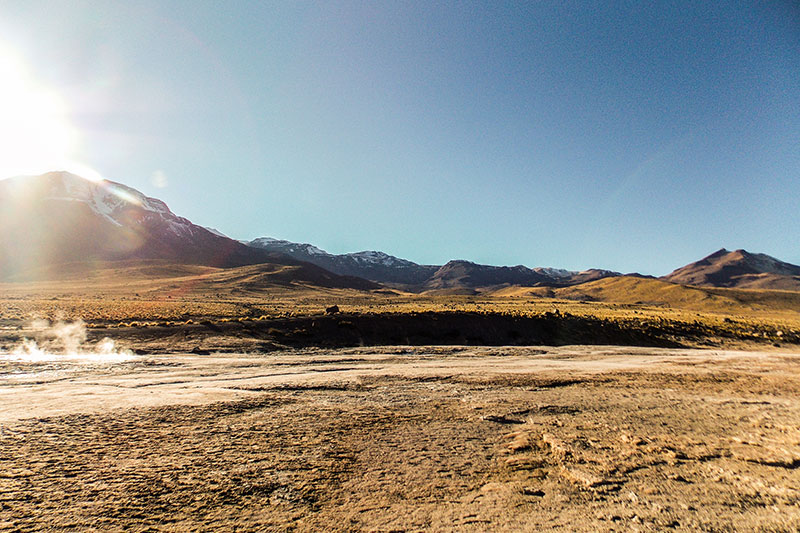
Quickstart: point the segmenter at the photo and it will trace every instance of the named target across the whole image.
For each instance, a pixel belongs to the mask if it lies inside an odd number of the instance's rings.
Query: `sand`
[[[800,518],[800,355],[776,353],[591,346],[557,347],[383,347],[201,356],[186,354],[135,356],[125,361],[48,361],[33,363],[0,359],[0,530],[273,531],[537,531],[726,530],[797,531]]]

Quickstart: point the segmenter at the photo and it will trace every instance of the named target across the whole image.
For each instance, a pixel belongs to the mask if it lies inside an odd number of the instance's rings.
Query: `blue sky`
[[[800,264],[800,9],[792,2],[248,2],[155,1],[51,2],[0,2],[0,52],[17,58],[7,77],[24,69],[26,82],[58,100],[60,124],[70,131],[69,159],[166,201],[174,212],[242,239],[269,236],[311,243],[334,253],[376,248],[424,264],[459,258],[494,264],[581,268],[598,267],[660,275],[723,247],[767,253]],[[6,118],[6,138],[15,135]],[[0,112],[26,108],[15,103]]]

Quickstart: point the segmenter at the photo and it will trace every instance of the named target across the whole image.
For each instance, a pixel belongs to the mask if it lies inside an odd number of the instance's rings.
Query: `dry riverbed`
[[[309,349],[254,355],[149,355],[114,361],[57,360],[30,362],[0,359],[0,530],[291,531],[451,531],[640,531],[672,529],[678,531],[797,531],[800,518],[800,356],[777,353],[618,347],[378,347],[331,350]]]

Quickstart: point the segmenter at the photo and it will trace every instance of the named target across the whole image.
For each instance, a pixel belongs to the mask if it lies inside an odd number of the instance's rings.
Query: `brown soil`
[[[147,356],[120,363],[51,361],[46,363],[0,362],[0,530],[7,531],[285,531],[530,531],[549,530],[572,531],[797,531],[800,520],[800,357],[777,353],[573,346],[557,348],[489,347],[390,347],[329,350],[309,349],[248,356]]]

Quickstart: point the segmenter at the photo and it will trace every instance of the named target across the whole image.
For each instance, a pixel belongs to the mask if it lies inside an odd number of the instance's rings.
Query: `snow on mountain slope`
[[[532,270],[545,276],[555,279],[567,279],[579,272],[562,269],[547,267],[536,267],[532,269]]]
[[[377,251],[365,251],[338,255],[329,253],[310,244],[304,243],[298,243],[267,237],[261,237],[245,243],[251,246],[273,252],[282,253],[299,260],[306,261],[341,275],[355,276],[383,283],[391,283],[411,285],[422,284],[438,267],[418,264]]]
[[[392,256],[383,252],[377,251],[363,251],[353,253],[343,254],[344,257],[348,257],[360,263],[377,265],[381,265],[389,267],[414,267],[419,265],[410,261]]]
[[[202,227],[207,230],[213,234],[218,236],[220,237],[229,238],[229,237],[220,231],[212,227],[204,226]]]
[[[75,262],[150,259],[168,260],[184,264],[199,264],[211,266],[236,266],[268,262],[269,255],[213,233],[172,212],[163,201],[148,197],[133,188],[107,180],[90,181],[66,172],[51,172],[43,175],[12,178],[0,181],[0,270],[6,274],[34,270],[42,266]]]
[[[302,243],[296,243],[284,240],[277,239],[269,237],[261,237],[245,243],[253,247],[290,254],[306,254],[312,256],[328,256],[333,257],[333,255],[310,244]]]
[[[151,216],[161,218],[175,235],[191,235],[199,228],[186,219],[173,214],[163,201],[148,197],[133,188],[109,180],[91,181],[68,172],[60,171],[45,174],[41,176],[25,176],[3,180],[0,186],[0,190],[12,193],[16,190],[28,188],[32,181],[39,181],[41,200],[48,201],[81,202],[98,216],[121,228],[130,222],[126,215],[129,209],[134,208],[140,212],[140,216]]]

